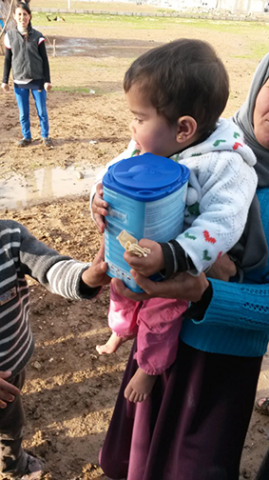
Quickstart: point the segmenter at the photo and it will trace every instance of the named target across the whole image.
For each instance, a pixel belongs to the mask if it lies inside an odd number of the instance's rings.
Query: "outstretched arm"
[[[107,284],[109,280],[105,273],[106,265],[103,260],[103,245],[91,267],[91,263],[83,263],[75,260],[67,256],[61,255],[56,251],[50,248],[30,234],[26,228],[21,225],[14,222],[17,227],[20,244],[19,253],[21,268],[24,274],[28,274],[37,280],[49,290],[62,296],[70,299],[93,298],[99,291],[101,286]],[[83,282],[85,285],[82,292]]]

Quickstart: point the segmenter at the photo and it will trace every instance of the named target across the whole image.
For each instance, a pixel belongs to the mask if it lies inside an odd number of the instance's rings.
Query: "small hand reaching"
[[[7,381],[5,380],[7,379],[11,376],[12,372],[8,371],[4,372],[5,371],[0,371],[0,408],[3,409],[7,407],[7,404],[14,401],[16,395],[20,395],[20,391],[18,388],[11,384]]]
[[[106,285],[111,282],[111,278],[106,275],[107,265],[104,261],[104,244],[103,240],[101,246],[96,256],[91,265],[88,269],[83,272],[82,277],[83,282],[91,288],[95,288],[99,286]]]
[[[92,204],[92,210],[93,216],[97,224],[100,233],[103,233],[105,228],[105,223],[104,218],[108,213],[108,204],[107,202],[103,200],[103,187],[101,183],[98,183],[96,187],[96,191]]]

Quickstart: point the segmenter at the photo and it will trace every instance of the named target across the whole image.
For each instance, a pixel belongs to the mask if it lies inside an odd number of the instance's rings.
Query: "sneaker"
[[[24,475],[20,477],[15,477],[19,480],[35,480],[40,479],[44,469],[44,466],[42,462],[36,457],[32,455],[26,453],[27,457],[27,461],[26,468]]]
[[[45,147],[49,148],[53,148],[52,140],[49,138],[43,138],[43,142]]]
[[[29,139],[24,138],[18,142],[18,146],[20,147],[24,147],[29,145],[32,141],[33,140]]]

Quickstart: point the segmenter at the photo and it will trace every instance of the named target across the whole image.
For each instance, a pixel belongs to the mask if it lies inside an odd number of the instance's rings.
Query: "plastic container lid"
[[[154,155],[146,152],[145,154],[119,161],[111,166],[103,177],[103,185],[107,188],[139,201],[148,202],[160,199],[178,190],[188,181],[189,175],[189,170],[186,166],[179,164],[168,158]]]

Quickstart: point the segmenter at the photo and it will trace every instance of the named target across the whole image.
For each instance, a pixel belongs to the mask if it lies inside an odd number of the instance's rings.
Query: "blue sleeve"
[[[238,328],[242,328],[254,330],[264,330],[266,326],[269,327],[269,283],[261,284],[241,284],[210,279],[212,286],[212,297],[208,307],[204,314],[202,320],[192,320],[196,323],[219,324],[224,324],[227,326],[234,326]]]

